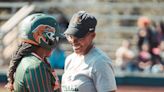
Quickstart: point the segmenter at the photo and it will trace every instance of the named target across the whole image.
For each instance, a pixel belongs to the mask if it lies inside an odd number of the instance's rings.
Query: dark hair
[[[28,43],[22,42],[18,47],[16,51],[13,55],[11,59],[8,71],[7,75],[8,79],[8,81],[12,82],[13,84],[14,80],[14,77],[13,77],[17,67],[23,57],[30,54],[32,52],[33,52],[36,47],[36,46],[33,45]]]

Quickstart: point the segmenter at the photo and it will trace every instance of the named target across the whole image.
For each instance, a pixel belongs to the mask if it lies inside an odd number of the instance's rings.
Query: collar
[[[36,56],[36,57],[42,61],[43,61],[45,60],[38,55],[36,53],[32,52],[32,55]]]

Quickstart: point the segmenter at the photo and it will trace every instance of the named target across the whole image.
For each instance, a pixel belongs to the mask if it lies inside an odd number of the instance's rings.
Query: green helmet
[[[20,26],[20,30],[21,38],[22,38],[24,42],[26,42],[36,45],[40,46],[48,50],[50,50],[54,48],[56,44],[59,37],[65,37],[60,33],[59,28],[59,26],[55,19],[51,16],[46,14],[38,13],[37,14],[33,14],[27,17],[21,22]]]

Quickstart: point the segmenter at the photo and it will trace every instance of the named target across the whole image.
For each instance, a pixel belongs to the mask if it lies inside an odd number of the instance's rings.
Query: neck
[[[43,61],[45,57],[45,53],[43,49],[41,48],[37,48],[35,52],[34,53],[38,55]]]
[[[86,54],[92,49],[93,45],[92,43],[91,46],[90,44],[84,53],[84,56]]]

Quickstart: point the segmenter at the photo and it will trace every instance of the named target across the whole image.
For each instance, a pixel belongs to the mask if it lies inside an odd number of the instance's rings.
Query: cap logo
[[[56,39],[52,36],[54,36],[56,31],[53,27],[46,25],[40,25],[34,29],[33,34],[34,39],[39,43],[40,43],[42,39],[45,43],[46,41],[46,39],[43,35],[43,33],[47,33],[46,34],[49,39]]]
[[[89,28],[89,31],[93,31],[95,29],[93,28]]]

